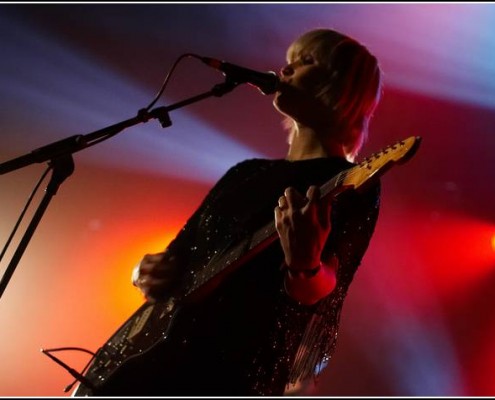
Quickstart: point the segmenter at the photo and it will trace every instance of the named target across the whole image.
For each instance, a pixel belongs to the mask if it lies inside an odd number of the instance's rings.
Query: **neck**
[[[329,135],[328,132],[321,133],[309,128],[302,128],[298,127],[292,135],[290,146],[286,158],[286,159],[292,161],[334,156],[339,157],[346,158],[343,146],[332,139],[332,135]]]

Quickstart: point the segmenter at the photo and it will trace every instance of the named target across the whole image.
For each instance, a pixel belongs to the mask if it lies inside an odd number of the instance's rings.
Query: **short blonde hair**
[[[291,44],[287,52],[287,58],[289,62],[305,54],[311,54],[319,64],[325,66],[328,70],[328,79],[322,82],[318,95],[329,107],[329,118],[339,128],[340,138],[349,160],[353,161],[367,138],[369,122],[381,98],[382,84],[382,73],[376,57],[362,44],[350,37],[330,29],[315,29],[302,35]],[[295,126],[290,123],[292,134]]]

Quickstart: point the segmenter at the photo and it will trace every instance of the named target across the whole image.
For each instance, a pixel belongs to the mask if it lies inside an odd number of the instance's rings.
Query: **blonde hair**
[[[291,44],[287,52],[287,58],[289,62],[305,54],[311,54],[318,63],[328,69],[328,78],[322,82],[317,96],[322,99],[329,109],[329,119],[338,129],[340,135],[339,139],[342,143],[348,159],[353,162],[367,138],[369,122],[380,99],[382,87],[382,73],[376,57],[362,44],[350,37],[330,29],[315,29],[302,35]],[[294,132],[294,124],[289,118],[290,125],[286,119],[284,123],[286,127],[290,126],[291,136]]]

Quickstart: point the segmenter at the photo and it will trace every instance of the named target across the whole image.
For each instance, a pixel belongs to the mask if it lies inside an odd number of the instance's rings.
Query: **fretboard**
[[[236,267],[241,266],[272,243],[279,238],[274,223],[275,222],[271,221],[261,228],[257,230],[247,238],[242,239],[235,244],[229,247],[212,258],[206,266],[195,272],[189,284],[184,293],[184,297],[188,297],[220,274]],[[352,167],[339,173],[320,187],[321,197],[327,196],[343,190],[342,183],[346,175],[356,167]]]

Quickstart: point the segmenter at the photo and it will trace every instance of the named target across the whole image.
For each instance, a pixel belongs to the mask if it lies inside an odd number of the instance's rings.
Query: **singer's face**
[[[288,64],[280,71],[281,82],[280,89],[275,95],[273,102],[276,109],[283,114],[288,116],[299,122],[310,126],[317,122],[321,121],[327,113],[328,109],[324,102],[318,95],[323,85],[328,79],[328,69],[318,63],[310,53],[300,53],[293,60],[289,60]]]

